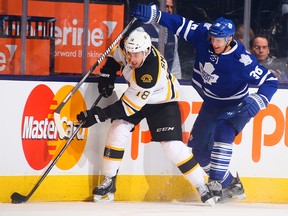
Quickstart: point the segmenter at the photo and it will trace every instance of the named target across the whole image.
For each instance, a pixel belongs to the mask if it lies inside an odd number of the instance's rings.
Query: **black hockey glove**
[[[104,66],[100,69],[101,74],[100,75],[98,86],[98,90],[101,95],[102,93],[104,97],[107,98],[112,95],[114,87],[114,83],[116,76],[116,72],[120,69],[120,65],[113,59],[114,58],[108,57],[107,61]]]
[[[262,95],[254,93],[255,94],[251,94],[242,101],[238,106],[238,113],[247,117],[253,118],[251,117],[253,117],[262,109],[266,108],[268,101]]]
[[[109,118],[107,116],[103,109],[97,106],[89,110],[83,111],[82,111],[77,115],[77,119],[80,123],[84,122],[84,124],[82,126],[83,128],[87,128],[97,123],[103,122]]]

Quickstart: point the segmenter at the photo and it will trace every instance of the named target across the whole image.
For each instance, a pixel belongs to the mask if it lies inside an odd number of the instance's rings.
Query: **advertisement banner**
[[[26,39],[26,63],[25,65],[26,69],[26,75],[49,75],[50,67],[50,39]],[[21,70],[21,38],[0,38],[0,74],[8,74],[19,75]]]
[[[9,92],[9,98],[2,94],[1,99],[3,105],[0,115],[3,122],[0,127],[2,141],[0,147],[6,150],[0,152],[1,158],[0,175],[20,175],[24,173],[28,175],[34,175],[44,170],[52,159],[53,160],[66,141],[60,137],[53,121],[53,112],[61,99],[71,91],[75,83],[24,81],[7,81],[1,80],[0,92]],[[230,169],[239,171],[243,177],[253,177],[288,178],[288,172],[285,166],[288,162],[288,125],[287,121],[288,103],[286,99],[287,89],[279,89],[266,109],[262,110],[256,117],[249,122],[242,132],[235,140],[233,157]],[[103,151],[108,130],[111,122],[107,120],[105,123],[97,124],[88,129],[80,130],[67,150],[53,169],[52,174],[95,174],[100,171]],[[119,171],[120,174],[142,175],[171,174],[181,174],[168,159],[164,153],[160,144],[155,142],[150,142],[150,133],[145,119],[131,132],[131,143],[127,143],[123,165]],[[67,125],[67,133],[71,134],[75,128],[72,123],[76,121],[76,115],[82,110],[89,108],[97,97],[97,83],[85,83],[70,100],[61,113],[63,124]],[[183,86],[183,95],[180,102],[182,117],[183,136],[185,143],[198,114],[202,101],[194,89],[189,86]],[[116,84],[114,93],[109,99],[102,99],[98,105],[103,108],[116,101],[126,89],[126,84]],[[16,165],[13,158],[17,158]],[[255,88],[250,90],[255,93]],[[7,113],[14,113],[8,116]]]
[[[45,17],[53,17],[56,19],[55,26],[55,64],[54,69],[55,73],[77,73],[82,74],[83,24],[84,3],[60,2],[38,1],[29,0],[28,3],[28,16]],[[88,35],[87,68],[89,69],[99,58],[120,33],[123,29],[124,23],[124,5],[118,5],[94,4],[90,3],[89,6]],[[21,15],[21,11],[19,5],[23,2],[20,0],[13,0],[4,5],[0,3],[0,14],[13,15]],[[98,73],[103,63],[95,69],[94,73]],[[38,33],[45,28],[39,24],[38,29]],[[27,61],[32,61],[32,59],[27,59]],[[37,62],[33,63],[39,66]],[[31,30],[35,32],[35,28]]]
[[[58,104],[77,83],[67,80],[65,81],[38,81],[0,80],[1,119],[0,130],[1,141],[0,146],[0,182],[3,188],[0,195],[0,202],[10,202],[10,195],[16,191],[26,195],[55,160],[67,141],[60,137],[54,123],[53,114]],[[287,116],[288,110],[287,89],[279,89],[274,96],[269,106],[248,123],[242,132],[235,140],[230,168],[233,173],[238,172],[244,185],[247,202],[288,202],[287,185],[288,173],[286,165],[288,161],[288,125]],[[197,199],[198,195],[194,193],[190,185],[172,161],[168,159],[160,142],[150,142],[150,132],[145,118],[135,129],[128,138],[121,167],[118,174],[116,199],[122,201],[158,201],[171,200],[178,196],[183,200]],[[99,184],[102,173],[103,153],[111,121],[109,120],[79,131],[57,162],[30,201],[45,201],[92,200],[91,195],[93,188]],[[69,136],[75,129],[73,124],[76,120],[76,116],[81,110],[89,109],[98,96],[97,83],[84,83],[61,110],[61,119]],[[180,101],[184,141],[187,141],[187,137],[197,117],[202,101],[193,87],[183,85]],[[98,105],[103,108],[119,99],[128,86],[122,83],[116,83],[114,92],[111,97],[101,99]],[[263,188],[269,186],[269,191],[265,190],[265,196],[263,196]],[[255,92],[257,89],[250,88],[251,92]]]

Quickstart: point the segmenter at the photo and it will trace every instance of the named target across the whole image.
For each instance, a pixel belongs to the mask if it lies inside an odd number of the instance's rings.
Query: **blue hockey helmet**
[[[231,36],[234,36],[235,32],[235,26],[232,20],[221,17],[217,19],[216,19],[214,23],[212,25],[209,30],[209,34],[211,37],[220,38],[227,38]]]

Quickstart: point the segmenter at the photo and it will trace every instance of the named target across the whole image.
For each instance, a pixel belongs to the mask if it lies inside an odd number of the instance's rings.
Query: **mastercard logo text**
[[[48,163],[56,157],[66,143],[68,141],[60,138],[53,118],[53,112],[73,88],[73,86],[67,85],[59,89],[55,95],[49,87],[43,84],[42,84],[35,87],[31,92],[27,99],[23,112],[21,128],[21,135],[23,150],[28,163],[34,170],[40,170],[47,166]],[[66,170],[71,169],[79,160],[84,150],[88,133],[88,129],[81,129],[74,138],[66,150],[56,164],[59,169]],[[79,112],[86,109],[85,101],[82,95],[78,90],[75,93],[66,104],[61,111],[61,118],[64,127],[68,135],[70,136],[76,128],[72,124],[77,121],[76,116]]]

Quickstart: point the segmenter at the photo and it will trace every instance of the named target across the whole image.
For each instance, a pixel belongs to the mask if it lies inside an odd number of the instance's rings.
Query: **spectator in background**
[[[281,24],[283,28],[283,36],[286,37],[286,42],[285,42],[284,43],[284,50],[287,50],[284,53],[284,55],[288,56],[288,0],[284,0],[282,6],[281,10],[282,18],[282,22]],[[287,65],[288,63],[288,58],[287,60]],[[284,42],[285,40],[284,38]],[[288,68],[288,65],[287,66]]]
[[[139,27],[140,30],[141,28],[150,35],[152,43],[158,50],[159,48],[159,34],[160,28],[163,28],[165,37],[164,38],[164,56],[168,64],[168,69],[177,79],[181,79],[182,77],[181,73],[181,69],[178,51],[178,40],[177,36],[166,28],[162,27],[156,23],[152,23],[154,24],[144,24]],[[174,13],[174,4],[173,0],[159,0],[155,2],[159,5],[160,5],[161,1],[165,1],[166,6],[165,8],[166,12],[171,14]]]
[[[278,79],[280,83],[287,83],[288,81],[287,74],[288,76],[288,70],[286,62],[286,60],[281,61],[274,56],[270,55],[269,41],[266,35],[256,35],[255,37],[251,39],[249,44],[250,46],[250,52],[255,56],[259,63],[268,68],[271,72],[275,74]]]
[[[235,39],[236,39],[243,44],[244,44],[244,28],[243,24],[239,24],[236,29],[235,34]],[[249,35],[249,39],[255,38],[254,37],[254,33],[252,29],[250,27]]]

